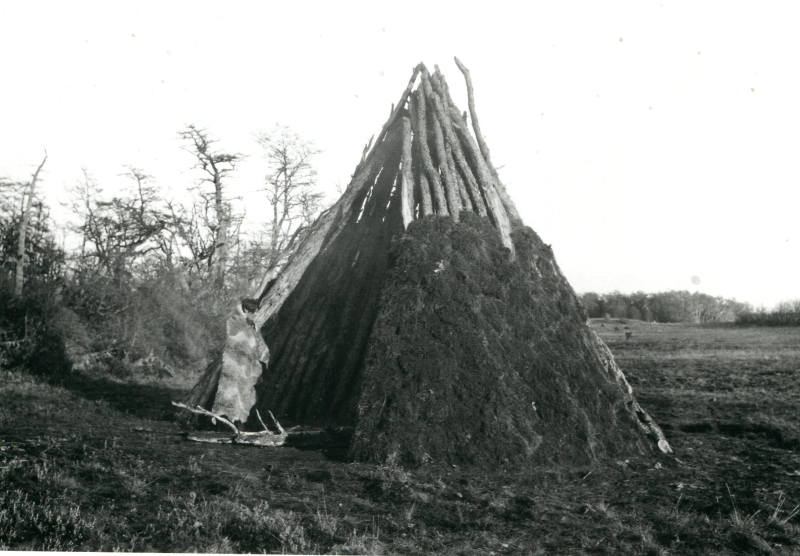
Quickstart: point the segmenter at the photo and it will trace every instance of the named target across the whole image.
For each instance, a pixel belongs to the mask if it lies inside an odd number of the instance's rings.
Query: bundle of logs
[[[508,195],[491,161],[490,153],[482,135],[476,111],[473,86],[469,70],[455,57],[455,62],[464,76],[467,88],[469,114],[460,112],[451,98],[448,86],[438,67],[432,76],[423,63],[417,65],[398,103],[392,107],[389,117],[374,143],[370,140],[345,192],[333,206],[325,211],[288,246],[281,260],[282,269],[268,273],[253,297],[259,298],[259,306],[253,319],[257,330],[275,314],[291,293],[312,260],[340,234],[354,208],[352,203],[371,185],[370,180],[386,161],[391,141],[401,125],[402,147],[400,167],[401,208],[404,228],[414,219],[432,215],[450,216],[458,221],[460,210],[470,211],[489,218],[498,230],[505,246],[514,251],[510,234],[522,221],[513,202]],[[467,119],[471,121],[474,137],[469,131]]]
[[[460,113],[452,99],[444,77],[436,66],[432,75],[422,63],[417,66],[403,98],[392,115],[402,118],[403,138],[401,182],[401,208],[405,227],[413,219],[433,215],[449,216],[457,221],[462,210],[488,217],[500,233],[505,245],[513,250],[510,233],[521,221],[516,209],[506,192],[491,161],[490,152],[483,138],[475,108],[474,92],[469,71],[456,57],[455,62],[466,78],[469,110],[474,136],[468,132],[467,113]],[[419,75],[421,83],[413,93],[412,88]],[[395,122],[393,116],[387,123],[385,130]]]

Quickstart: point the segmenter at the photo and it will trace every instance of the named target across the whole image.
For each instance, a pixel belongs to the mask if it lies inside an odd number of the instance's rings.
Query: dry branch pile
[[[289,435],[270,411],[269,413],[279,433],[272,433],[261,417],[260,413],[256,412],[257,417],[262,427],[262,431],[254,432],[242,431],[231,421],[224,416],[207,410],[199,406],[193,408],[182,403],[172,402],[173,406],[196,415],[209,417],[215,426],[218,422],[231,430],[233,434],[224,436],[216,433],[199,433],[187,436],[190,440],[203,443],[224,444],[248,444],[262,446],[280,446],[284,444]]]

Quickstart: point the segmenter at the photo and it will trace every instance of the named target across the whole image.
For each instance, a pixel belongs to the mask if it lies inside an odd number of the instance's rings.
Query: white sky
[[[179,198],[193,181],[190,156],[181,150],[177,133],[187,122],[205,125],[226,149],[252,154],[230,186],[230,194],[243,196],[251,226],[257,226],[263,205],[258,193],[265,167],[252,134],[283,122],[325,151],[317,160],[321,187],[333,198],[335,182],[346,185],[368,138],[382,126],[418,61],[440,65],[461,108],[467,109],[463,81],[451,58],[456,54],[473,72],[479,117],[496,165],[525,222],[553,246],[560,265],[576,291],[695,290],[770,306],[781,300],[800,297],[800,169],[800,81],[797,70],[800,38],[791,4],[708,2],[552,3],[525,7],[523,2],[440,3],[168,2],[27,2],[0,0],[0,175],[26,180],[41,157],[43,144],[50,153],[42,189],[60,220],[68,216],[57,206],[85,164],[108,191],[120,186],[122,166],[131,163],[154,175],[169,195]]]

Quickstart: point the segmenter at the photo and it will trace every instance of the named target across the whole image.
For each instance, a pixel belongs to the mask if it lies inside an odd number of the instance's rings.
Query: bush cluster
[[[212,349],[218,346],[224,334],[225,317],[230,307],[245,290],[234,286],[221,290],[208,279],[197,276],[189,287],[184,276],[166,269],[139,275],[120,277],[78,270],[64,272],[55,279],[42,280],[39,276],[29,274],[22,298],[14,295],[13,277],[6,273],[0,279],[0,368],[24,368],[38,375],[57,378],[74,369],[104,369],[119,376],[150,375],[158,378],[173,377],[189,382],[194,380],[197,370],[204,368]]]

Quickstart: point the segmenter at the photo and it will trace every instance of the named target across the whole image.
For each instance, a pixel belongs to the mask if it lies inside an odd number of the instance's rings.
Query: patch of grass
[[[791,509],[787,509],[784,507],[786,500],[784,493],[780,491],[778,501],[773,510],[769,516],[770,523],[774,523],[780,526],[785,526],[796,517],[800,514],[800,504]]]
[[[332,553],[339,554],[352,554],[374,556],[380,556],[387,553],[387,549],[383,542],[380,541],[380,529],[374,522],[371,528],[366,528],[360,532],[354,529],[345,542],[332,547]]]
[[[157,533],[171,550],[182,552],[206,552],[224,548],[236,552],[304,552],[310,547],[305,529],[296,513],[279,510],[271,510],[268,503],[262,502],[250,507],[244,504],[217,497],[201,499],[193,491],[183,498],[167,498],[172,508],[163,506],[158,513],[158,522],[162,524]]]
[[[94,524],[92,520],[83,517],[79,507],[62,499],[47,497],[36,502],[26,493],[18,489],[9,491],[0,492],[0,550],[11,550],[68,551],[78,549],[90,536]]]

